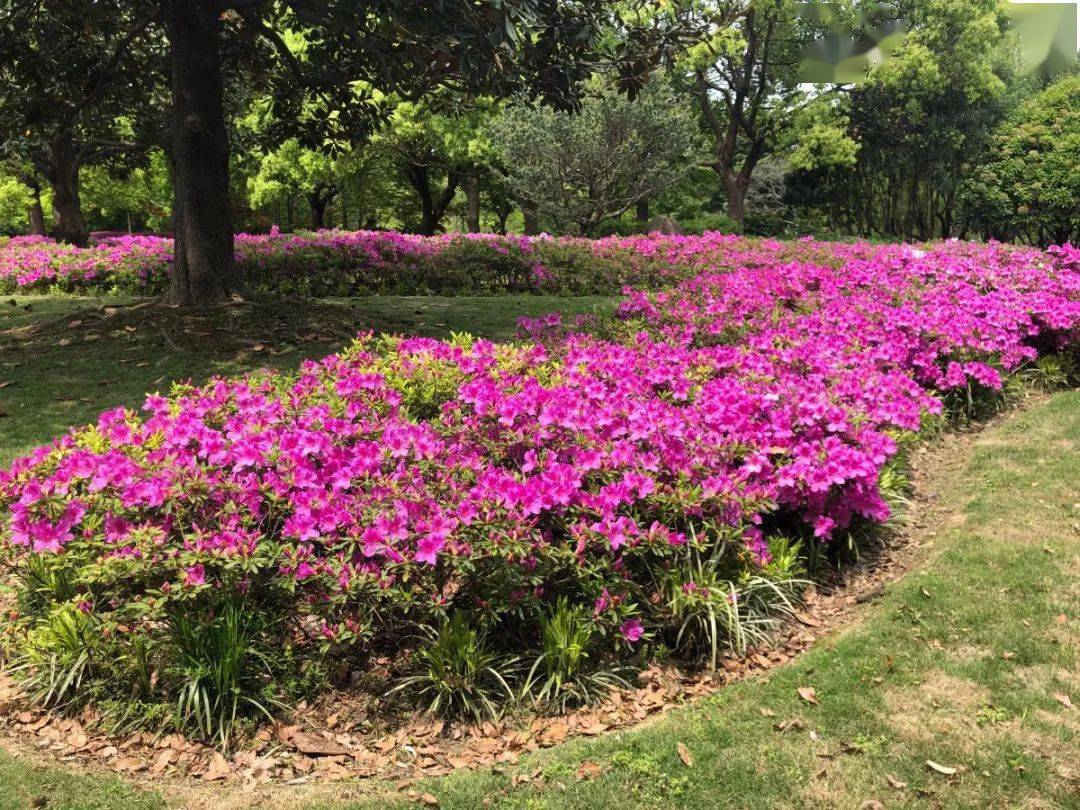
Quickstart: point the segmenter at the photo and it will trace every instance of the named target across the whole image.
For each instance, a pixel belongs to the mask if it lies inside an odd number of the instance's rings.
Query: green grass
[[[987,431],[977,439],[969,459],[942,483],[939,506],[921,539],[930,546],[925,564],[892,586],[859,624],[819,642],[811,651],[766,679],[744,682],[670,715],[647,728],[569,744],[528,758],[506,773],[481,772],[457,775],[417,787],[435,794],[443,807],[475,807],[478,796],[491,796],[491,807],[858,807],[873,798],[887,806],[1080,806],[1080,719],[1052,696],[1064,692],[1079,705],[1080,506],[1076,472],[1080,467],[1080,391],[1062,394]],[[600,777],[581,782],[574,774],[585,759],[605,768]],[[814,686],[821,706],[811,708],[796,695],[798,686]],[[797,731],[777,732],[773,724],[796,717],[806,725]],[[696,762],[690,769],[678,757],[677,742],[687,745]],[[514,786],[513,776],[539,769],[543,778]],[[927,759],[959,770],[952,778],[933,771]],[[890,784],[888,776],[907,784],[900,790]]]
[[[1066,709],[1052,695],[1064,692],[1080,705],[1080,506],[1076,470],[1080,468],[1080,391],[1057,395],[984,431],[954,469],[935,477],[937,506],[919,533],[924,560],[849,627],[830,634],[806,654],[764,678],[739,683],[639,729],[574,742],[529,756],[503,772],[461,773],[415,786],[436,796],[444,807],[477,807],[485,796],[494,807],[859,807],[869,799],[891,807],[1080,807],[1080,709]],[[270,343],[259,353],[236,338],[306,334],[312,319],[324,323],[322,338],[343,325],[387,323],[393,331],[455,330],[470,322],[472,331],[505,336],[517,315],[559,308],[557,301],[530,299],[379,299],[355,314],[342,303],[269,313],[245,309],[213,315],[214,334],[176,354],[151,319],[143,319],[135,333],[99,338],[78,354],[53,345],[61,332],[44,330],[27,344],[0,349],[0,364],[12,356],[50,368],[55,380],[23,366],[0,367],[0,377],[18,383],[0,390],[0,407],[19,411],[0,421],[0,456],[9,456],[114,402],[136,402],[151,380],[239,371],[266,362],[288,366],[325,348],[314,339],[272,356]],[[162,797],[125,786],[114,778],[72,774],[0,751],[0,808],[29,806],[35,799],[55,808],[132,808],[164,805]],[[367,806],[400,806],[407,801],[394,785],[363,785]],[[575,771],[587,759],[604,770],[594,779],[578,780]],[[344,795],[345,787],[311,793],[306,806],[326,806],[324,796]],[[821,706],[808,706],[795,692],[799,686],[814,686]],[[47,317],[72,311],[43,298],[40,310]],[[69,410],[58,410],[52,400],[65,390],[76,399]],[[936,773],[925,765],[927,759],[958,769],[953,777]],[[804,726],[781,734],[773,724],[799,718]],[[676,753],[681,741],[696,760],[687,768]],[[514,786],[513,776],[538,770],[541,778]],[[305,807],[304,793],[290,792],[284,803]],[[98,378],[114,379],[111,389],[97,391]]]
[[[417,297],[381,296],[313,302],[277,301],[216,308],[200,318],[156,306],[130,310],[131,298],[19,297],[0,298],[0,464],[50,440],[71,426],[85,424],[106,408],[118,406],[139,407],[147,392],[167,391],[172,382],[190,379],[198,382],[216,374],[231,375],[262,367],[295,368],[303,358],[317,358],[340,348],[360,330],[442,337],[465,331],[484,338],[505,339],[515,334],[517,318],[559,311],[569,313],[608,312],[614,308],[613,298],[589,297],[571,299],[546,296],[520,295],[497,297]]]

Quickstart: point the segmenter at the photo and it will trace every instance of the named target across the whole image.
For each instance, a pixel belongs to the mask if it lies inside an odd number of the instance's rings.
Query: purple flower
[[[194,587],[203,585],[205,582],[205,570],[203,564],[196,564],[186,569],[184,583],[185,587]]]
[[[632,644],[637,643],[644,635],[644,629],[642,623],[636,619],[629,619],[620,626],[619,632],[623,639]]]

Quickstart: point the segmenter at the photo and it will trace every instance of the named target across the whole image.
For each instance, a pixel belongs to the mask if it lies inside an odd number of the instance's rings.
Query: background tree
[[[987,162],[971,171],[962,191],[966,217],[989,237],[1012,239],[1019,237],[1042,246],[1054,243],[1080,243],[1080,73],[1062,78],[1022,105],[998,127],[989,147]]]
[[[684,175],[697,159],[697,119],[666,83],[655,79],[632,101],[608,85],[596,84],[577,113],[560,112],[547,108],[511,107],[492,127],[492,138],[501,151],[510,189],[520,197],[533,201],[542,215],[561,226],[574,228],[578,233],[591,236],[605,219],[618,216],[635,206],[638,201],[657,194]]]
[[[831,222],[850,232],[896,239],[925,239],[958,233],[957,192],[970,162],[978,158],[996,126],[1024,89],[1005,32],[1004,8],[1001,0],[914,0],[898,10],[910,27],[907,38],[884,65],[869,74],[867,81],[852,88],[842,109],[849,122],[848,136],[858,144],[858,157],[850,167],[831,165],[804,168],[802,176],[792,180],[802,203],[824,207]]]
[[[464,181],[470,177],[471,166],[468,157],[468,143],[471,133],[471,118],[466,114],[441,112],[433,102],[423,103],[405,101],[397,104],[388,123],[374,139],[374,146],[394,168],[404,193],[400,208],[407,227],[424,235],[434,235],[441,227],[442,222]],[[476,182],[474,172],[471,184]]]
[[[327,206],[341,193],[342,175],[334,159],[324,152],[306,149],[294,138],[286,141],[278,148],[263,157],[257,173],[248,180],[249,199],[252,205],[259,206],[281,199],[285,200],[287,221],[291,225],[295,224],[294,206],[298,198],[304,200],[310,211],[310,223],[313,230],[324,227]]]
[[[86,243],[87,229],[81,205],[80,168],[140,148],[139,128],[154,119],[152,109],[161,103],[155,68],[161,54],[160,41],[143,36],[152,21],[142,4],[95,4],[18,0],[0,10],[0,152],[31,163],[36,173],[27,176],[33,186],[38,176],[46,179],[51,189],[54,233],[58,238],[78,244]]]
[[[390,94],[413,100],[444,86],[460,91],[503,94],[526,88],[552,102],[572,103],[576,83],[589,74],[597,33],[610,12],[600,0],[479,0],[451,0],[433,5],[394,1],[359,4],[341,0],[318,4],[305,0],[171,0],[160,5],[171,54],[173,102],[172,156],[176,191],[176,246],[170,300],[187,305],[216,300],[243,286],[232,256],[232,224],[228,215],[229,147],[223,107],[222,38],[246,36],[262,38],[274,45],[279,85],[274,93],[276,118],[294,123],[305,146],[316,146],[326,138],[326,125],[363,138],[388,112],[381,99]],[[289,32],[303,45],[293,50],[282,34]]]
[[[799,48],[811,32],[797,18],[795,0],[737,0],[715,3],[692,0],[673,4],[671,13],[684,16],[690,42],[674,64],[699,109],[713,147],[708,164],[717,174],[725,191],[728,215],[741,229],[746,219],[745,200],[753,173],[761,160],[778,149],[791,122],[808,99],[798,83]]]

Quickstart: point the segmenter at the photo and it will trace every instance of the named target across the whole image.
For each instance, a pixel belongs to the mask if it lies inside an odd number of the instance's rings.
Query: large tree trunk
[[[43,236],[47,234],[43,210],[41,203],[40,192],[40,185],[35,181],[27,183],[32,193],[32,200],[28,211],[29,229],[31,234]]]
[[[325,213],[328,201],[317,194],[310,194],[308,199],[311,209],[312,226],[315,231],[324,228],[325,218]]]
[[[242,278],[234,259],[228,172],[229,144],[222,99],[223,87],[219,49],[220,22],[216,13],[200,0],[170,0],[166,8],[166,26],[172,65],[172,155],[175,195],[174,227],[175,251],[168,302],[185,306],[198,306],[220,301],[242,289]]]
[[[421,220],[419,228],[419,234],[427,236],[434,235],[436,225],[434,201],[430,185],[428,168],[424,165],[410,164],[406,168],[406,177],[416,192],[420,202],[421,214]]]
[[[643,198],[638,200],[635,206],[635,219],[640,229],[648,225],[650,217],[650,206],[648,198]]]
[[[496,233],[500,235],[506,235],[507,225],[507,221],[510,215],[513,211],[513,208],[509,206],[498,208],[496,208],[495,212],[497,220],[496,225]]]
[[[79,178],[80,164],[78,152],[70,134],[64,134],[50,141],[48,161],[45,172],[53,193],[54,235],[58,240],[85,247],[88,240],[88,231],[81,209],[80,186]]]
[[[448,206],[452,202],[461,179],[454,171],[448,173],[446,186],[438,198],[434,196],[430,181],[430,173],[427,166],[412,163],[406,170],[406,177],[417,193],[421,204],[421,221],[419,231],[421,235],[432,236],[436,233]]]
[[[471,175],[464,178],[462,185],[464,189],[466,200],[466,225],[468,233],[480,233],[480,226],[481,204],[479,178]]]
[[[539,222],[538,211],[536,203],[530,200],[525,200],[522,205],[522,211],[524,219],[524,231],[525,235],[537,235],[539,232]]]
[[[745,219],[745,200],[748,182],[744,182],[740,175],[733,172],[723,172],[722,177],[727,203],[727,214],[737,225],[740,232],[744,229]]]

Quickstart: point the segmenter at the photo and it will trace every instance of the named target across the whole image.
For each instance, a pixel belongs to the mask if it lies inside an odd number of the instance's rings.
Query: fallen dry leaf
[[[421,795],[420,799],[423,804],[430,807],[439,807],[439,800],[433,794],[425,793]]]
[[[598,764],[590,760],[584,760],[574,774],[579,781],[595,778],[603,772],[603,768]]]
[[[1070,697],[1064,693],[1053,693],[1053,697],[1063,706],[1070,709],[1074,707]]]
[[[934,760],[927,760],[926,765],[933,770],[944,775],[952,775],[958,772],[956,768],[943,765],[933,761]]]
[[[685,766],[690,767],[694,766],[694,759],[687,747],[681,742],[677,742],[677,750],[679,757]]]
[[[176,753],[173,749],[167,748],[158,755],[150,769],[150,773],[155,776],[160,775],[164,772],[173,761]]]
[[[896,777],[890,774],[886,773],[886,778],[890,785],[894,788],[898,790],[902,790],[907,787],[907,783],[900,780]]]
[[[85,747],[89,741],[87,736],[81,728],[79,728],[72,731],[69,735],[66,741],[69,746],[75,750],[79,750]]]
[[[396,737],[392,735],[388,735],[375,742],[375,748],[382,753],[389,753],[397,745]]]
[[[546,745],[554,745],[562,742],[566,739],[568,732],[568,727],[566,723],[556,722],[549,725],[540,735],[540,741]]]
[[[292,733],[287,741],[281,740],[304,754],[312,756],[339,756],[351,754],[351,750],[344,746],[317,735],[297,730]]]
[[[797,691],[800,697],[805,701],[813,705],[820,705],[816,695],[816,690],[812,687],[798,687]]]
[[[795,618],[801,623],[810,627],[818,627],[822,625],[822,622],[818,619],[804,612],[795,612]]]
[[[204,781],[217,781],[225,779],[231,774],[231,766],[221,753],[214,752],[208,768],[203,775]]]

